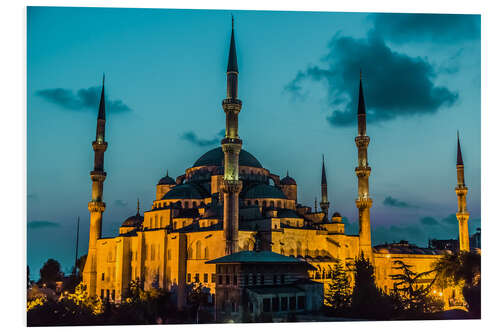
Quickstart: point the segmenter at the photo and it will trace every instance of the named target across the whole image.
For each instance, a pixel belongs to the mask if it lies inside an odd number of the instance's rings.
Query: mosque
[[[402,260],[419,272],[430,270],[434,262],[442,255],[441,251],[416,247],[404,243],[373,246],[371,240],[369,178],[371,170],[367,154],[370,138],[367,134],[365,100],[360,76],[358,108],[358,132],[355,141],[358,151],[358,164],[354,169],[358,182],[358,192],[355,202],[359,212],[359,235],[346,235],[340,212],[334,212],[330,219],[327,184],[324,160],[322,169],[320,212],[297,202],[298,185],[290,175],[281,177],[267,169],[249,152],[242,149],[242,140],[238,134],[238,116],[242,108],[242,101],[238,97],[238,67],[233,23],[230,42],[227,72],[227,96],[222,102],[222,108],[226,115],[226,130],[220,146],[205,153],[175,179],[167,174],[156,184],[156,196],[150,209],[141,215],[138,202],[136,214],[125,219],[116,237],[102,237],[102,219],[106,206],[103,200],[103,185],[106,178],[104,167],[106,113],[103,81],[97,120],[96,140],[91,144],[95,153],[94,170],[90,172],[92,183],[92,195],[88,207],[90,214],[90,229],[87,261],[83,273],[83,280],[90,293],[119,303],[126,296],[130,281],[142,279],[146,288],[162,288],[181,292],[190,283],[200,282],[215,293],[216,279],[216,267],[208,261],[243,251],[271,251],[281,255],[300,259],[316,269],[310,273],[310,279],[324,284],[326,289],[335,263],[349,264],[362,254],[374,264],[377,285],[387,292],[393,287],[393,260]],[[459,238],[460,250],[469,251],[468,218],[466,203],[467,188],[464,181],[464,167],[458,141],[457,168],[457,183]],[[179,296],[180,307],[183,301]]]

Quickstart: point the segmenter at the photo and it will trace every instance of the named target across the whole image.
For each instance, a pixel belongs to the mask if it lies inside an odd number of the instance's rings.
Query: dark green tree
[[[368,258],[365,258],[363,252],[361,256],[357,258],[354,263],[354,285],[351,300],[351,313],[357,317],[373,319],[388,320],[393,314],[393,306],[391,298],[383,293],[375,284],[374,268]]]
[[[408,312],[418,314],[441,311],[443,309],[444,303],[440,299],[433,297],[430,293],[436,279],[435,275],[433,270],[417,273],[411,269],[412,266],[407,264],[400,260],[395,260],[394,263],[393,269],[400,270],[398,274],[389,275],[395,281],[394,286],[394,295],[398,301],[399,309],[400,312]],[[430,282],[422,283],[425,280],[430,280]],[[433,279],[430,275],[434,275]]]
[[[193,283],[187,286],[188,293],[187,294],[187,303],[191,310],[196,323],[200,323],[200,311],[204,309],[208,304],[208,297],[211,291],[206,287],[205,287],[200,283]],[[203,315],[202,313],[204,322],[207,319],[204,312]]]
[[[448,254],[445,255],[435,263],[434,268],[436,271],[437,282],[443,287],[450,286],[462,286],[462,293],[470,313],[475,317],[479,317],[481,312],[481,255],[477,253],[461,251],[463,252]]]
[[[40,270],[40,279],[38,283],[43,285],[44,283],[48,288],[55,289],[56,281],[61,281],[64,275],[61,271],[59,262],[53,259],[48,259]]]
[[[348,309],[350,305],[351,299],[351,289],[348,275],[345,268],[343,264],[339,262],[335,264],[332,278],[328,286],[329,291],[325,295],[325,302],[328,307],[330,307],[331,311],[336,314],[341,314],[345,313]]]

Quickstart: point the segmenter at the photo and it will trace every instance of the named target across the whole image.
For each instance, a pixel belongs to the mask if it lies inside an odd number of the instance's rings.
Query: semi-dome
[[[162,178],[159,180],[158,185],[174,185],[176,184],[175,180],[168,175],[168,169],[167,172],[166,176]]]
[[[144,219],[145,218],[138,213],[136,215],[128,217],[124,222],[123,221],[122,227],[137,227],[139,226],[143,223]]]
[[[244,194],[244,198],[247,199],[265,198],[282,199],[287,199],[287,198],[283,193],[279,187],[269,185],[265,184],[259,184],[252,187]]]
[[[185,184],[181,184],[174,187],[168,192],[163,196],[162,200],[175,199],[202,199],[208,196],[203,189],[196,185],[191,183],[187,183]]]
[[[217,147],[209,151],[204,154],[194,163],[193,167],[208,166],[219,166],[223,165],[224,158],[224,154],[221,147]],[[239,154],[239,165],[259,168],[263,168],[261,164],[253,155],[246,151],[242,149]]]

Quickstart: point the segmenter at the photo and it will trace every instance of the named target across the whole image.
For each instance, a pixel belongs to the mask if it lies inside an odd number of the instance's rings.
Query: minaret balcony
[[[371,207],[373,202],[371,198],[369,197],[362,197],[356,199],[356,204],[357,208],[369,208]]]
[[[94,151],[100,150],[105,151],[107,149],[108,143],[104,141],[98,142],[99,141],[94,141],[93,140],[92,145]]]
[[[88,204],[88,210],[91,212],[104,212],[106,205],[104,202],[100,201],[90,201]]]
[[[238,138],[230,138],[226,137],[222,139],[221,142],[222,145],[232,145],[230,144],[237,145],[242,145],[242,140]],[[226,149],[225,151],[223,146],[223,150],[225,153]]]
[[[242,101],[238,99],[228,98],[227,98],[223,100],[222,103],[223,107],[224,105],[233,104],[240,105],[240,106],[242,105]]]

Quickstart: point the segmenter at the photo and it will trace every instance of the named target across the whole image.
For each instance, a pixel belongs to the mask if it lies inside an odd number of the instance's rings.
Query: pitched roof
[[[286,263],[291,264],[296,263],[296,264],[304,262],[293,257],[286,256],[270,251],[241,251],[215,259],[205,262],[209,264],[228,263]]]

